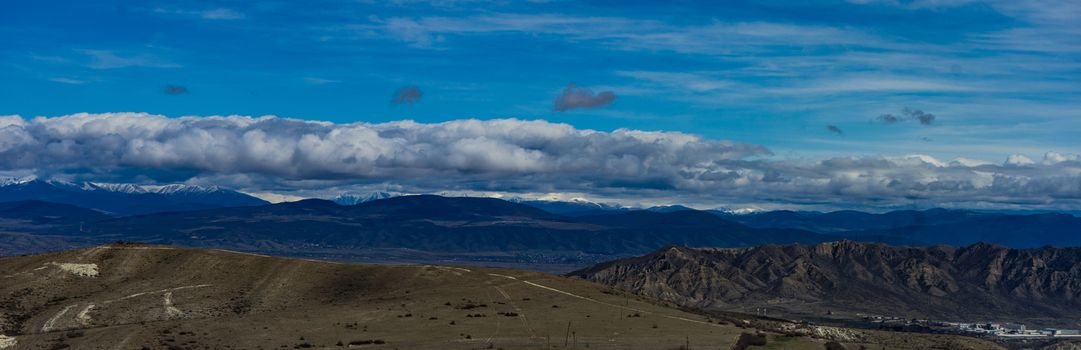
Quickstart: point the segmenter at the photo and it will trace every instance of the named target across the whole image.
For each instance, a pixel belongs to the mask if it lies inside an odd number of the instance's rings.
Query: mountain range
[[[902,210],[878,214],[855,211],[813,212],[777,211],[740,215],[721,215],[725,218],[757,228],[784,228],[805,230],[855,239],[870,237],[891,237],[926,244],[943,244],[961,246],[981,242],[989,242],[1017,248],[1033,248],[1048,245],[1062,247],[1081,246],[1081,222],[1077,216],[1060,213],[1040,213],[1016,214],[979,212],[964,210],[931,209],[922,211]]]
[[[667,247],[643,256],[612,261],[574,272],[569,275],[687,306],[708,309],[743,311],[767,309],[776,316],[856,318],[858,314],[959,321],[1028,321],[1036,324],[1074,320],[1081,316],[1081,248],[1059,248],[1015,249],[989,244],[977,244],[958,248],[946,246],[898,247],[880,244],[840,241],[808,245],[767,245],[749,248],[707,248]]]
[[[273,247],[305,247],[309,250],[348,251],[370,249],[404,249],[443,253],[508,255],[544,252],[562,257],[589,255],[599,259],[643,253],[671,243],[701,246],[743,246],[780,242],[818,242],[834,238],[810,232],[788,229],[755,229],[702,212],[691,211],[666,213],[640,211],[568,218],[529,206],[492,198],[448,197],[417,195],[396,197],[347,206],[316,199],[254,207],[240,207],[125,217],[88,224],[80,235],[92,235],[96,237],[199,246],[220,246],[253,249],[269,249]]]
[[[34,178],[16,179],[0,179],[0,202],[35,200],[74,205],[85,208],[94,209],[113,215],[121,216],[176,211],[207,209],[226,207],[266,205],[270,203],[255,197],[235,191],[214,186],[208,187],[176,184],[160,186],[142,186],[130,184],[110,184],[87,182],[76,183],[52,180],[43,180]]]
[[[75,183],[32,179],[0,180],[0,252],[9,254],[38,252],[50,246],[69,247],[119,240],[230,248],[281,254],[317,256],[365,261],[462,261],[485,264],[504,264],[564,272],[606,260],[642,254],[672,244],[696,247],[745,247],[766,244],[817,243],[844,239],[916,246],[939,244],[958,246],[987,242],[1018,248],[1081,246],[1081,218],[1066,214],[1040,213],[1022,215],[941,209],[896,211],[878,214],[854,211],[820,212],[777,211],[739,215],[717,211],[701,211],[677,205],[635,209],[581,200],[561,201],[403,195],[381,192],[366,195],[344,194],[332,201],[315,199],[273,204],[239,192],[221,188],[178,185],[144,186],[125,184]]]

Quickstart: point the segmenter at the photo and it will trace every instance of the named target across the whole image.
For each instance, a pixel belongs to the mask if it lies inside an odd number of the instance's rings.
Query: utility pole
[[[570,329],[571,325],[571,321],[568,321],[568,323],[565,335],[565,340],[564,347],[566,348],[569,344]]]

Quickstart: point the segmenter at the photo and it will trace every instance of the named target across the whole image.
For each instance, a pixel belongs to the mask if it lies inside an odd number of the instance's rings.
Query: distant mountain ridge
[[[347,193],[342,193],[330,200],[341,205],[354,205],[371,201],[390,198],[398,196],[389,192],[384,192],[380,191],[367,194]]]
[[[0,181],[0,202],[35,200],[66,204],[103,211],[115,215],[133,215],[160,212],[207,209],[224,207],[265,205],[270,203],[249,195],[215,186],[207,187],[177,184],[156,186],[143,186],[131,184],[117,184],[86,182],[77,183],[33,178],[7,178]]]
[[[1031,213],[1022,215],[945,209],[903,210],[877,214],[849,210],[824,213],[814,212],[776,211],[743,215],[720,215],[724,218],[758,228],[784,228],[804,230],[862,240],[868,237],[893,237],[926,244],[943,244],[962,246],[984,241],[1019,248],[1032,248],[1048,245],[1062,247],[1081,246],[1081,235],[1075,234],[1081,231],[1081,218],[1073,215],[1057,213]]]
[[[841,241],[807,245],[767,245],[750,248],[700,249],[672,246],[643,256],[604,263],[574,272],[569,275],[689,306],[736,310],[749,310],[761,307],[797,314],[825,315],[829,313],[866,314],[962,321],[1054,318],[1067,319],[1081,316],[1081,248],[1012,249],[991,244],[977,244],[960,248],[941,246],[919,247],[897,247],[877,244]]]
[[[270,242],[280,245],[315,245],[340,249],[399,248],[438,252],[489,252],[564,251],[573,255],[585,253],[618,256],[647,252],[673,242],[688,244],[742,246],[774,242],[818,242],[832,238],[811,232],[783,229],[754,229],[702,212],[685,212],[662,213],[642,211],[624,213],[632,217],[641,215],[634,226],[612,223],[604,216],[569,217],[551,213],[534,207],[493,198],[461,197],[444,197],[432,195],[412,195],[395,197],[343,207],[331,201],[316,199],[254,207],[240,207],[136,216],[105,221],[89,226],[89,232],[113,239],[137,239],[142,241],[194,245],[235,245],[252,246]],[[681,218],[688,215],[705,215],[710,221],[694,222]]]
[[[848,211],[826,213],[781,211],[740,215],[696,210],[678,206],[643,209],[632,209],[579,200],[569,202],[375,193],[346,200],[344,195],[334,201],[313,199],[271,205],[254,197],[221,188],[177,185],[153,186],[45,181],[33,179],[0,182],[0,202],[34,200],[71,205],[81,208],[49,207],[57,212],[39,218],[83,218],[76,220],[11,219],[0,223],[0,231],[103,242],[123,240],[307,254],[355,254],[359,251],[397,250],[407,255],[449,254],[459,256],[482,252],[493,259],[511,259],[574,264],[563,271],[614,258],[643,254],[667,245],[742,247],[766,244],[814,243],[844,239],[904,245],[948,244],[958,246],[985,241],[1016,247],[1081,246],[1081,218],[1057,214],[1017,215],[938,209],[877,214]],[[98,220],[79,212],[88,207],[95,215],[122,216]],[[44,244],[32,244],[33,249],[16,249],[14,242],[8,251],[33,252]],[[465,259],[489,259],[471,255]]]
[[[567,200],[550,200],[512,198],[508,201],[527,205],[541,209],[552,213],[569,216],[583,216],[603,214],[609,212],[628,211],[633,209],[612,204],[595,202],[584,199],[578,198]]]

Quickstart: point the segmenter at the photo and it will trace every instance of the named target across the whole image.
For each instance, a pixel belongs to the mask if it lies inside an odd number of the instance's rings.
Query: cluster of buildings
[[[966,323],[940,322],[942,326],[953,327],[965,333],[976,333],[996,336],[1013,337],[1039,337],[1043,336],[1056,337],[1081,337],[1081,330],[1073,329],[1046,328],[1038,329],[1028,329],[1024,324],[1016,323]]]
[[[865,322],[887,326],[914,326],[929,331],[934,331],[1008,337],[1081,337],[1081,330],[1053,328],[1031,329],[1020,323],[970,323],[937,321],[922,319],[908,319],[903,317],[889,316],[867,315],[859,314]]]
[[[1034,329],[1030,329],[1023,324],[1017,323],[966,323],[944,322],[947,325],[957,327],[962,333],[974,333],[1006,337],[1081,337],[1081,332],[1076,329],[1048,328]]]

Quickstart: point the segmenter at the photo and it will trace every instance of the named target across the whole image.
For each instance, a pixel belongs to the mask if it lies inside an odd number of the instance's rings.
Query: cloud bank
[[[281,193],[374,184],[404,192],[469,191],[511,193],[582,193],[605,198],[670,198],[674,201],[720,205],[727,203],[774,203],[868,207],[894,207],[914,204],[965,206],[1075,209],[1081,207],[1081,162],[1076,154],[1048,152],[1040,162],[1018,154],[999,164],[962,158],[946,162],[926,155],[891,157],[837,157],[819,160],[774,160],[769,149],[758,145],[709,139],[685,133],[630,130],[596,131],[540,120],[456,120],[428,125],[410,121],[340,124],[273,117],[220,116],[171,118],[141,113],[81,114],[47,118],[0,117],[0,172],[117,182],[211,181],[248,191]]]

